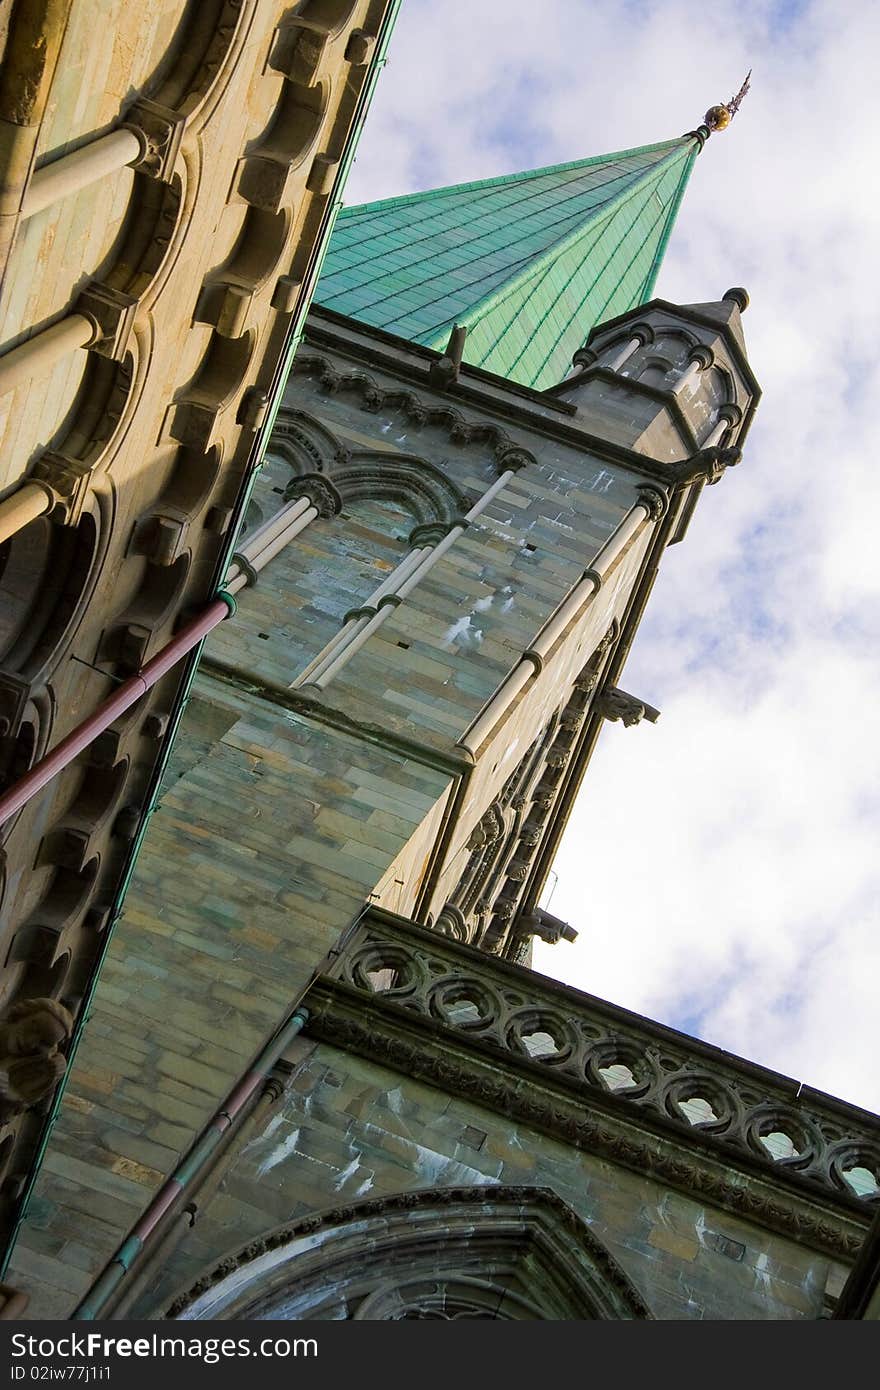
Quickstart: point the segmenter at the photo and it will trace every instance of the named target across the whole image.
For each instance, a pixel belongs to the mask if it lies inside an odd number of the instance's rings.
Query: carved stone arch
[[[470,502],[438,467],[415,455],[367,451],[351,452],[321,423],[303,412],[281,410],[268,451],[271,456],[284,459],[298,477],[315,472],[327,474],[344,502],[366,499],[393,501],[407,509],[417,524],[439,523],[448,525],[469,508]]]
[[[105,283],[119,292],[142,301],[153,286],[166,278],[165,258],[174,252],[179,240],[176,231],[187,208],[185,166],[184,174],[176,173],[166,180],[151,178],[148,174],[136,172],[128,209],[111,255],[111,267],[105,275]]]
[[[697,441],[703,445],[722,420],[732,423],[740,413],[736,400],[736,391],[732,375],[722,364],[715,362],[702,371],[699,386],[699,393],[695,400],[699,410],[699,416],[694,422]]]
[[[241,228],[232,248],[222,262],[206,274],[194,316],[196,320],[214,325],[223,336],[237,337],[250,326],[255,295],[277,273],[289,241],[293,219],[290,208],[269,211],[252,205],[246,209]]]
[[[18,686],[22,693],[44,683],[66,651],[79,626],[101,570],[112,527],[113,500],[109,490],[88,495],[77,526],[64,526],[48,515],[36,519],[10,539],[1,549],[5,560],[0,581],[0,604],[6,616],[0,643],[0,719],[9,719],[9,732],[15,733],[23,705],[12,711],[7,693]]]
[[[247,41],[258,6],[257,0],[201,0],[196,6],[188,7],[180,25],[180,39],[174,44],[175,62],[163,72],[157,85],[149,94],[153,101],[186,117],[198,128],[206,123],[223,93],[243,47]]]
[[[209,338],[198,366],[188,382],[180,388],[169,411],[167,428],[169,436],[180,444],[206,452],[217,441],[221,418],[238,395],[246,380],[257,341],[256,329],[248,329],[237,337],[227,337],[215,330]]]
[[[274,1231],[227,1258],[172,1303],[164,1316],[185,1320],[457,1320],[461,1319],[540,1320],[650,1319],[652,1315],[627,1275],[574,1211],[549,1188],[501,1186],[421,1190],[381,1197],[311,1216]]]
[[[246,202],[266,212],[277,213],[290,204],[294,195],[294,180],[310,154],[316,150],[329,105],[331,86],[328,76],[316,76],[308,86],[296,81],[285,81],[278,101],[263,132],[251,143],[240,165],[237,191]],[[338,162],[324,155],[326,171],[333,172]]]
[[[136,410],[147,373],[149,349],[142,351],[135,333],[129,339],[129,347],[121,361],[106,357],[94,351],[88,353],[85,371],[70,407],[54,432],[47,447],[34,462],[30,473],[34,479],[48,483],[60,500],[65,519],[69,525],[82,508],[85,495],[91,485],[91,475],[99,468],[107,467],[117,452],[122,432],[126,430]]]
[[[652,346],[650,354],[639,361],[633,363],[627,375],[645,385],[654,386],[662,389],[667,385],[670,374],[678,370],[678,365],[673,357],[661,355]]]
[[[698,346],[700,341],[696,333],[679,326],[662,325],[656,329],[654,339],[650,349],[664,358],[673,357],[680,365],[687,361],[694,347]]]
[[[450,524],[471,505],[463,495],[436,466],[416,456],[399,454],[391,455],[378,452],[353,455],[347,462],[337,465],[332,471],[332,480],[344,501],[366,498],[396,502],[410,512],[416,524],[441,523]]]
[[[284,459],[298,476],[312,471],[329,473],[336,462],[343,462],[349,458],[350,452],[323,422],[304,412],[282,406],[278,414],[267,451],[269,456]]]
[[[736,388],[734,379],[730,369],[721,362],[716,360],[707,370],[706,376],[711,373],[719,382],[718,398],[722,406],[729,405],[738,411],[736,400]]]

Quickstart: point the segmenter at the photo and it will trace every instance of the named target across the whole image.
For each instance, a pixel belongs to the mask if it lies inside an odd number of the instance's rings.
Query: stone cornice
[[[413,391],[388,388],[386,396],[400,398],[405,394],[415,402],[415,418],[428,419],[428,410],[437,411],[452,420],[457,414],[464,422],[463,407],[483,411],[489,417],[503,413],[505,419],[534,433],[573,446],[602,461],[617,464],[645,479],[668,486],[682,483],[682,476],[676,474],[677,465],[642,454],[588,432],[572,419],[575,410],[563,412],[568,418],[550,418],[548,411],[558,412],[561,403],[550,396],[530,392],[528,401],[504,379],[486,376],[485,386],[470,384],[466,364],[458,381],[442,393],[433,391],[417,363],[406,360],[405,348],[411,359],[422,350],[419,345],[400,342],[399,353],[383,352],[367,337],[375,330],[337,315],[332,329],[317,319],[313,308],[307,326],[304,345],[297,360],[303,373],[317,374],[322,360],[317,354],[309,356],[308,346],[323,348],[347,358],[368,362],[373,372],[380,369],[412,383]],[[359,369],[347,374],[338,373],[328,359],[323,359],[339,378],[339,387],[368,393],[369,409],[377,409],[374,393],[384,391],[368,373]],[[426,406],[424,395],[437,396],[437,406]],[[487,430],[498,428],[490,417],[484,423]],[[683,460],[681,466],[690,470],[693,460]],[[368,338],[361,346],[355,334]],[[483,422],[467,421],[470,428]]]

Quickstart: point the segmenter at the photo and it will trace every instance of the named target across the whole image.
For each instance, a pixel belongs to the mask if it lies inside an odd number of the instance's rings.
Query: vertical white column
[[[75,313],[67,316],[18,346],[0,356],[0,395],[7,393],[36,376],[48,372],[55,362],[75,349],[88,347],[97,340],[99,330],[95,320],[83,314]]]
[[[297,679],[295,686],[310,685],[323,690],[387,619],[391,611],[408,596],[464,532],[468,524],[479,516],[515,475],[515,470],[510,469],[501,474],[467,513],[462,523],[453,526],[436,546],[422,549],[418,559],[405,575],[401,565],[392,578],[395,587],[385,587],[385,593],[377,592],[365,607],[376,607],[377,611],[354,620],[324,650]]]
[[[621,368],[637,350],[641,346],[643,340],[639,337],[633,337],[615,357],[607,365],[609,370],[615,371],[619,371]]]
[[[119,128],[44,166],[34,172],[23,197],[20,216],[23,221],[54,203],[111,174],[143,157],[145,144],[131,128]]]
[[[578,617],[586,604],[598,591],[605,576],[626,546],[656,513],[651,501],[640,498],[627,512],[615,530],[597,554],[593,563],[555,611],[473,724],[457,743],[473,755],[489,735],[523,688],[542,667],[543,662],[562,635]]]

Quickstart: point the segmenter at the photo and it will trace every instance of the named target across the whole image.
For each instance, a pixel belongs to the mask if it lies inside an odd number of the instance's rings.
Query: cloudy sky
[[[731,129],[712,138],[698,161],[658,283],[658,294],[683,302],[716,299],[731,285],[746,285],[753,300],[744,322],[752,363],[765,392],[743,464],[704,496],[685,543],[669,552],[622,683],[663,710],[659,725],[607,726],[557,861],[552,910],[580,929],[579,942],[541,952],[540,969],[857,1103],[880,1110],[875,1018],[880,1000],[877,831],[880,820],[877,493],[873,421],[880,405],[876,273],[880,212],[869,107],[880,43],[880,6],[870,0],[721,0],[697,7],[692,0],[541,0],[406,0],[348,189],[350,203],[549,164],[670,138],[696,126],[708,105],[729,98],[751,66],[754,85]]]

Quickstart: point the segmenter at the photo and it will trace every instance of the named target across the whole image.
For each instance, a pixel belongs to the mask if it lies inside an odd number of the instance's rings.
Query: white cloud
[[[540,966],[584,988],[669,1022],[697,1018],[702,1036],[854,1101],[880,1109],[880,1083],[872,1058],[878,955],[876,839],[880,808],[877,616],[875,415],[877,411],[875,270],[880,201],[870,193],[875,158],[862,95],[873,92],[880,8],[857,0],[722,0],[696,11],[690,0],[658,3],[506,0],[407,0],[347,194],[351,203],[653,142],[695,127],[707,106],[732,94],[751,65],[754,85],[730,131],[712,138],[696,165],[657,290],[684,303],[718,298],[730,284],[746,284],[753,301],[744,322],[752,362],[765,393],[742,465],[704,496],[685,544],[669,552],[623,683],[664,710],[657,728],[606,729],[559,857],[553,909],[581,928],[578,944],[540,952]]]

